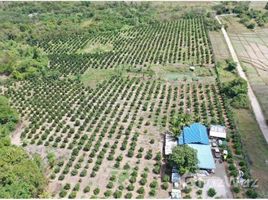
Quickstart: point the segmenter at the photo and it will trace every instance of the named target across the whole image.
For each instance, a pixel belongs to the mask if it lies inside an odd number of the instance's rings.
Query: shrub
[[[113,197],[117,199],[117,198],[121,198],[122,194],[122,191],[118,190],[117,190],[113,193]]]
[[[163,180],[163,182],[169,182],[170,181],[170,177],[168,175],[164,175]]]
[[[123,190],[124,188],[123,184],[122,186],[121,184],[118,188],[119,190]]]
[[[80,188],[80,184],[78,182],[73,189],[73,191],[78,191]]]
[[[129,180],[130,182],[131,183],[135,183],[136,181],[136,179],[133,175],[132,178],[131,176]]]
[[[98,189],[97,187],[96,189],[94,189],[93,193],[95,194],[93,195],[98,195],[100,191],[99,187]]]
[[[195,185],[200,188],[203,188],[204,186],[204,182],[199,180],[195,182]]]
[[[202,194],[202,190],[198,190],[196,193],[197,195],[201,195]]]
[[[126,170],[130,168],[129,164],[127,163],[126,163],[123,168]]]
[[[140,199],[144,199],[144,195],[140,195],[142,194],[139,195],[135,198]]]
[[[88,186],[86,186],[83,191],[84,193],[88,193],[90,191],[90,187]]]
[[[153,168],[153,172],[156,174],[160,174],[161,170],[161,166],[157,165]]]
[[[185,187],[183,190],[183,192],[187,194],[191,192],[193,190],[189,187]]]
[[[258,197],[258,193],[252,189],[250,189],[246,191],[247,198],[248,197],[254,199]]]
[[[113,182],[109,182],[106,187],[110,189],[113,188],[114,185]]]
[[[96,172],[94,170],[90,175],[91,177],[95,177],[96,176]]]
[[[150,187],[152,188],[156,188],[158,184],[156,180],[154,180],[154,181],[150,183]]]
[[[144,178],[143,178],[138,182],[142,185],[145,185],[147,182],[148,181]]]
[[[161,153],[159,151],[156,155],[155,160],[160,161],[161,159]]]
[[[62,174],[61,174],[58,179],[58,180],[62,180],[66,177]]]
[[[153,189],[149,191],[149,195],[151,196],[155,196],[156,195],[156,191],[157,190]]]
[[[77,193],[73,191],[74,192],[71,192],[68,198],[72,199],[76,198],[76,195]]]
[[[68,183],[66,183],[64,187],[65,190],[69,190],[71,187],[72,186]]]
[[[104,196],[106,197],[110,197],[112,195],[112,191],[110,190],[108,190],[104,192]]]
[[[67,195],[67,191],[65,190],[61,190],[59,194],[60,197],[63,198]]]
[[[214,197],[216,194],[216,192],[214,188],[209,188],[208,192],[207,190],[207,195],[210,197]]]
[[[127,193],[125,196],[126,199],[131,199],[132,197],[132,193]]]
[[[232,191],[233,189],[233,192],[238,193],[240,192],[240,188],[238,187],[233,187]]]
[[[168,188],[168,183],[166,182],[164,182],[161,186],[162,189],[167,190]]]
[[[127,190],[129,191],[133,191],[135,187],[133,186],[135,185],[131,184],[127,186]]]
[[[83,169],[85,170],[82,170],[81,174],[80,172],[80,177],[85,177],[87,173],[87,170]]]
[[[145,193],[145,189],[142,187],[140,187],[137,191],[138,194],[144,194]]]
[[[71,172],[71,175],[74,176],[78,174],[78,170],[77,169],[73,169]]]

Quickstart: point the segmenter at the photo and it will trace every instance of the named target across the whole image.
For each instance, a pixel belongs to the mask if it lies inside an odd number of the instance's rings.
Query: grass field
[[[259,188],[260,192],[264,197],[268,198],[268,176],[267,178],[268,170],[268,145],[265,140],[258,126],[253,114],[250,110],[238,109],[240,110],[235,110],[237,122],[238,122],[238,127],[240,131],[242,140],[243,143],[248,156],[248,159],[251,165],[251,172],[254,178],[258,179],[259,183]]]
[[[105,69],[107,70],[99,69],[89,68],[81,77],[81,81],[83,82],[85,86],[96,87],[96,85],[104,80],[106,80],[110,78],[118,72],[114,69]]]
[[[213,50],[214,55],[216,60],[219,61],[224,60],[230,58],[230,53],[228,49],[228,47],[225,41],[221,31],[213,31],[209,32],[209,35]]]
[[[215,70],[212,68],[205,67],[199,66],[194,66],[193,70],[190,69],[190,65],[188,66],[173,66],[169,65],[164,67],[155,65],[150,68],[155,72],[155,76],[161,79],[168,81],[181,81],[185,80],[192,81],[200,81],[209,83],[210,82],[215,82]]]

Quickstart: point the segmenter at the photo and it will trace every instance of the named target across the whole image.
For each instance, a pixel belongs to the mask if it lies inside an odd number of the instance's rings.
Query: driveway
[[[229,183],[228,176],[227,178],[226,171],[224,165],[224,163],[218,163],[218,161],[217,160],[216,165],[215,174],[205,177],[202,178],[204,181],[205,182],[203,190],[202,198],[204,199],[208,199],[207,192],[209,189],[210,188],[214,188],[216,192],[216,194],[213,198],[217,197],[227,199],[229,199],[234,198],[230,189],[231,187]]]

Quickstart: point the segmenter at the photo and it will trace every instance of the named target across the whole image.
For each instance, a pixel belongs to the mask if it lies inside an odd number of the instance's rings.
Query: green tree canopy
[[[43,51],[36,47],[32,47],[26,44],[20,43],[18,43],[14,41],[10,41],[8,42],[0,42],[0,64],[1,68],[0,69],[0,73],[5,73],[12,76],[17,79],[23,79],[31,76],[38,71],[46,67],[48,63],[48,58],[44,55]]]
[[[173,118],[171,124],[172,125],[171,130],[173,136],[176,137],[180,135],[181,133],[181,131],[183,127],[188,125],[192,122],[192,118],[191,115],[187,114],[179,114],[174,117]]]
[[[11,145],[10,141],[9,134],[14,128],[19,119],[16,111],[9,106],[7,97],[0,96],[0,159],[0,198],[35,198],[39,196],[44,189],[45,185],[45,178],[42,172],[41,167],[41,163],[40,159],[36,156],[30,158],[29,156],[22,148]]]
[[[196,171],[198,162],[197,153],[198,152],[194,149],[186,145],[181,145],[173,148],[172,153],[169,158],[169,161],[171,165],[173,165],[177,166],[180,173],[181,174],[183,174],[187,172],[191,172],[193,173]]]
[[[15,126],[18,121],[19,118],[17,112],[9,106],[8,99],[5,97],[0,95],[0,132],[0,139],[10,134],[8,133],[13,130]]]
[[[36,198],[44,190],[45,184],[45,178],[42,172],[39,168],[37,164],[34,160],[30,159],[26,152],[21,148],[13,146],[3,146],[2,144],[2,149],[0,146],[0,198]]]
[[[237,108],[246,108],[248,105],[248,99],[247,94],[248,88],[247,83],[244,79],[240,78],[236,78],[238,79],[234,79],[234,80],[224,84],[222,89],[222,93],[228,98],[231,103],[231,105]]]

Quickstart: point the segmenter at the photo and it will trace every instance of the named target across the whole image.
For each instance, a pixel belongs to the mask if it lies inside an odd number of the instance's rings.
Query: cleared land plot
[[[197,81],[206,82],[208,83],[215,82],[215,76],[216,76],[214,68],[202,67],[199,66],[193,67],[193,70],[190,69],[190,66],[164,66],[166,67],[158,66],[152,66],[151,68],[154,72],[155,73],[154,77],[162,79],[168,81],[187,81],[185,80],[192,81]]]
[[[168,129],[171,118],[176,111],[185,112],[189,108],[197,116],[201,117],[200,122],[226,124],[225,118],[226,114],[222,106],[222,102],[217,87],[214,83],[183,82],[172,83],[155,80],[146,80],[139,78],[129,78],[113,77],[94,88],[85,87],[80,81],[68,79],[59,80],[49,79],[40,79],[21,82],[10,87],[6,93],[11,99],[12,104],[20,113],[24,121],[28,122],[26,126],[20,133],[24,145],[38,148],[42,147],[52,149],[57,153],[60,149],[70,152],[63,158],[59,159],[49,172],[50,182],[49,186],[55,197],[66,196],[82,198],[97,197],[103,197],[107,195],[129,195],[133,198],[142,197],[149,197],[168,198],[168,192],[161,187],[160,169],[163,164],[161,157],[163,135],[164,131]],[[63,188],[67,183],[71,184],[69,189]],[[86,186],[90,186],[90,191],[84,192]],[[150,184],[156,180],[156,187]]]

